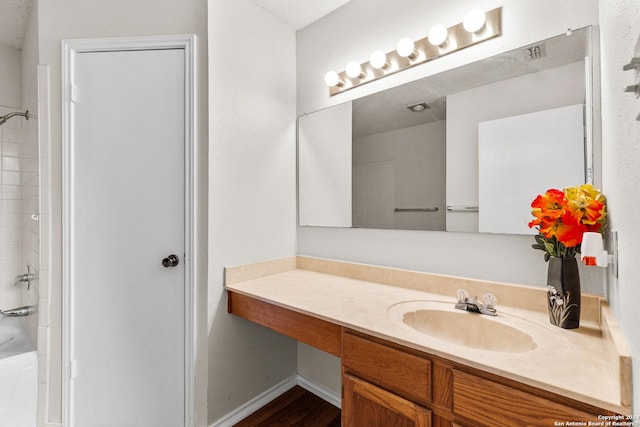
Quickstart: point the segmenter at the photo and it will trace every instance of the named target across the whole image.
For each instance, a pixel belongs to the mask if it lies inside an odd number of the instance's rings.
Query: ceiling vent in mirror
[[[430,106],[425,102],[419,102],[421,103],[410,104],[412,105],[407,105],[406,108],[415,113],[421,112],[426,110],[430,108]]]

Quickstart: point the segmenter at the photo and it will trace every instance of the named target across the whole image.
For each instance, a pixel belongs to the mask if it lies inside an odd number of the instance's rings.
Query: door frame
[[[184,406],[185,412],[184,426],[195,427],[195,362],[196,348],[195,325],[196,304],[195,275],[195,179],[195,102],[196,90],[195,67],[195,35],[174,35],[170,36],[131,37],[85,39],[65,39],[61,40],[62,54],[62,87],[61,91],[62,109],[62,305],[62,413],[63,425],[73,426],[72,421],[71,380],[74,370],[71,358],[73,324],[71,317],[74,283],[71,267],[74,248],[71,243],[71,236],[73,225],[71,214],[74,203],[72,192],[72,167],[74,148],[74,140],[73,127],[74,119],[72,103],[75,97],[74,82],[75,55],[79,53],[94,52],[178,49],[184,49],[185,85],[185,132],[184,136],[185,146],[185,227],[184,231],[185,241],[184,268],[185,274],[185,340],[184,344],[185,364],[184,370],[185,386]]]

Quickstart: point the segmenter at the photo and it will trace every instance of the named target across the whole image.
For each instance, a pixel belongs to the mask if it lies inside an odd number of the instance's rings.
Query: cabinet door
[[[431,427],[431,412],[425,408],[358,378],[345,374],[343,378],[343,405],[342,409],[343,427]]]

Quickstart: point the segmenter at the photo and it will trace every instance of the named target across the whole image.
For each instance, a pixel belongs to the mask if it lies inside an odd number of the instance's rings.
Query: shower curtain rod
[[[0,125],[4,124],[6,121],[15,116],[20,116],[25,117],[26,120],[29,120],[30,115],[28,110],[27,109],[24,113],[22,112],[13,112],[0,117]]]

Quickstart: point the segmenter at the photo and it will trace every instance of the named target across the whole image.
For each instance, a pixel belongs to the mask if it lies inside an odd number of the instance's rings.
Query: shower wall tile
[[[11,124],[9,121],[4,124],[3,127],[2,139],[3,145],[8,143],[12,143],[16,144],[20,142],[20,129],[15,127],[15,121],[20,119],[13,117]]]
[[[0,226],[0,237],[2,241],[7,242],[14,242],[21,243],[21,237],[22,233],[20,228],[16,228],[4,227]],[[19,253],[15,255],[18,260],[21,258]]]
[[[20,157],[21,148],[19,144],[17,143],[13,143],[3,142],[2,145],[2,156],[9,157]]]
[[[0,184],[7,185],[20,185],[21,181],[21,177],[20,172],[14,171],[2,171],[2,175],[0,179]]]
[[[0,219],[0,227],[5,228],[15,228],[20,229],[22,226],[22,214],[4,214]]]
[[[1,196],[2,192],[0,186],[0,215],[5,214],[20,213],[22,212],[21,205],[21,201],[16,199],[17,200],[3,200]]]
[[[21,190],[20,186],[10,185],[0,185],[0,191],[3,200],[21,200]]]
[[[2,160],[1,165],[2,171],[20,171],[20,159],[16,157],[8,157],[2,156]]]
[[[21,249],[20,242],[12,242],[0,240],[0,258],[9,258],[14,256],[14,254],[19,253]]]
[[[23,216],[21,183],[22,185],[21,163],[22,148],[21,144],[22,122],[15,118],[0,126],[0,309],[14,308],[21,305],[21,289],[14,285],[15,276],[22,273],[22,255],[23,243],[22,228]],[[15,110],[3,108],[0,112],[3,115]]]

